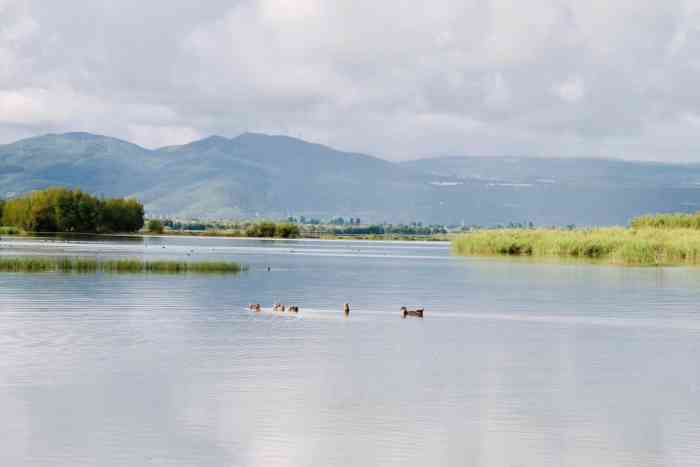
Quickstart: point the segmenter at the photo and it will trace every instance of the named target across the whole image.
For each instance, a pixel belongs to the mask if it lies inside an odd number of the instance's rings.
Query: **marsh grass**
[[[110,273],[169,273],[173,274],[190,273],[219,273],[236,274],[248,269],[245,265],[234,262],[190,262],[162,260],[158,261],[144,261],[136,259],[99,260],[93,258],[43,257],[2,257],[0,261],[0,272],[64,272],[87,273],[105,272]]]
[[[554,229],[532,230],[509,229],[505,230],[486,230],[460,235],[453,240],[452,247],[455,254],[466,256],[488,256],[492,255],[561,258],[577,258],[616,264],[646,266],[677,265],[700,265],[700,231],[688,228],[680,229],[638,228],[633,229],[615,228],[596,229],[567,231]]]
[[[664,229],[700,229],[700,213],[689,214],[683,213],[666,213],[668,214],[645,215],[633,219],[630,224],[632,228],[637,229],[649,228]]]
[[[16,227],[10,226],[0,226],[0,235],[23,235],[24,231]]]

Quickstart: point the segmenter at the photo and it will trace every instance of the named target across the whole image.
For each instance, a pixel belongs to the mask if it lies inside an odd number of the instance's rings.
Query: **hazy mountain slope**
[[[430,177],[374,157],[337,151],[327,147],[283,136],[271,136],[247,133],[232,139],[212,137],[179,147],[171,147],[166,150],[171,161],[161,170],[170,184],[186,187],[181,193],[182,201],[191,207],[187,193],[210,191],[205,197],[212,196],[229,201],[212,207],[210,211],[215,216],[238,215],[252,216],[259,215],[285,216],[289,214],[313,216],[348,215],[384,219],[388,211],[401,208],[426,190],[431,191]],[[144,193],[144,199],[148,200],[156,211],[168,211],[173,201],[168,189],[156,193]],[[193,209],[187,209],[187,214],[196,214]],[[202,186],[203,179],[209,182]]]
[[[10,144],[0,146],[0,196],[5,196],[9,193],[20,193],[49,186],[59,185],[79,187],[93,193],[102,193],[114,195],[127,195],[147,182],[151,172],[161,163],[157,155],[142,147],[118,139],[84,133],[67,133],[59,135],[51,134],[23,140]]]
[[[538,224],[574,224],[581,225],[626,224],[631,217],[651,212],[694,211],[700,209],[700,168],[693,165],[667,164],[598,159],[573,159],[498,157],[446,157],[405,162],[400,165],[428,173],[461,178],[469,188],[473,202],[478,204],[485,202],[492,206],[492,211],[484,212],[476,206],[471,217],[462,210],[466,223],[471,219],[486,219],[485,223],[516,221],[532,221]],[[445,195],[453,203],[459,203],[465,196],[463,185],[452,187],[444,187]]]
[[[691,187],[700,186],[700,170],[697,166],[674,164],[651,163],[632,161],[586,158],[568,159],[556,158],[496,157],[441,157],[404,162],[402,166],[428,173],[468,178],[497,183],[546,184],[561,184],[569,187],[580,186],[588,187],[597,186],[610,186]]]
[[[288,215],[315,217],[345,216],[360,217],[366,221],[460,223],[490,225],[532,221],[539,225],[568,224],[587,225],[624,224],[633,216],[649,212],[690,211],[700,209],[700,170],[698,166],[644,163],[593,159],[546,159],[475,157],[441,158],[395,163],[362,154],[349,153],[287,137],[247,133],[232,139],[214,136],[184,145],[151,150],[117,139],[85,133],[71,133],[30,138],[0,147],[0,197],[58,185],[80,187],[94,194],[109,196],[136,196],[143,200],[149,213],[187,217],[218,218],[284,217]]]

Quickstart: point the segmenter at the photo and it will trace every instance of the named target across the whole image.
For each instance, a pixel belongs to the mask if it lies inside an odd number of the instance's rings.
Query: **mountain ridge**
[[[57,185],[79,187],[96,195],[140,197],[150,214],[206,218],[240,218],[301,216],[326,218],[338,216],[359,217],[366,221],[460,223],[487,225],[532,221],[539,225],[605,225],[626,223],[631,217],[650,212],[688,211],[700,209],[700,165],[590,158],[571,158],[448,156],[396,162],[361,153],[347,152],[289,136],[247,132],[230,138],[214,135],[180,145],[149,149],[122,139],[82,132],[44,134],[0,146],[0,198]]]

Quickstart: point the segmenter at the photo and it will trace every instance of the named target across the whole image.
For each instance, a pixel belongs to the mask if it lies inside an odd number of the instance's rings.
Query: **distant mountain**
[[[421,198],[424,191],[431,189],[428,176],[374,157],[337,151],[327,147],[287,137],[247,133],[232,139],[215,136],[181,146],[166,148],[168,162],[158,170],[159,182],[135,194],[147,202],[150,210],[191,216],[234,217],[274,216],[283,218],[290,214],[321,217],[336,215],[381,219]]]
[[[288,137],[247,133],[231,139],[215,136],[183,145],[151,150],[117,139],[84,133],[37,136],[0,147],[0,196],[11,196],[46,187],[60,185],[83,188],[87,191],[108,196],[136,196],[144,201],[148,212],[176,216],[220,218],[285,217],[291,214],[321,217],[342,215],[377,220],[392,219],[413,220],[414,207],[433,189],[429,183],[434,177],[370,156],[337,151],[328,147]]]
[[[289,215],[313,217],[360,217],[365,221],[460,223],[490,225],[532,221],[539,225],[580,225],[625,224],[630,217],[648,212],[693,211],[700,209],[700,167],[688,165],[655,164],[595,159],[553,159],[474,157],[452,157],[393,163],[371,156],[341,151],[289,137],[247,133],[234,138],[213,136],[187,144],[151,150],[118,139],[86,133],[49,134],[0,146],[0,196],[11,196],[50,186],[80,187],[94,194],[109,196],[136,196],[145,202],[148,213],[185,217],[224,218],[285,217]]]
[[[444,157],[405,162],[401,166],[437,176],[450,176],[463,180],[472,187],[473,202],[479,205],[486,202],[494,211],[490,214],[484,211],[476,218],[487,218],[492,222],[504,223],[508,220],[530,220],[539,225],[624,225],[633,217],[647,213],[666,212],[694,212],[700,210],[700,166],[588,158],[462,157]],[[463,189],[445,187],[445,192],[451,191],[448,202],[459,203],[465,194]]]
[[[80,187],[87,191],[98,194],[125,196],[131,194],[147,183],[150,173],[159,163],[158,155],[144,148],[118,139],[84,133],[68,133],[57,135],[52,134],[26,139],[10,144],[0,146],[0,196],[6,196],[57,185]]]

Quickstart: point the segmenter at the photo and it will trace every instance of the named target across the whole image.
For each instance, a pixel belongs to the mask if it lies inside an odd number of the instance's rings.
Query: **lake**
[[[351,241],[281,241],[214,238],[78,239],[61,240],[2,237],[0,255],[22,254],[241,261],[251,268],[240,275],[194,275],[26,274],[0,273],[0,465],[15,466],[479,466],[488,467],[571,466],[698,466],[700,455],[700,268],[636,268],[453,257],[445,243],[394,243]],[[276,301],[300,306],[299,315],[249,312],[249,302],[268,307]],[[425,307],[425,319],[400,319],[400,306]],[[352,304],[348,320],[342,312],[344,302]]]

